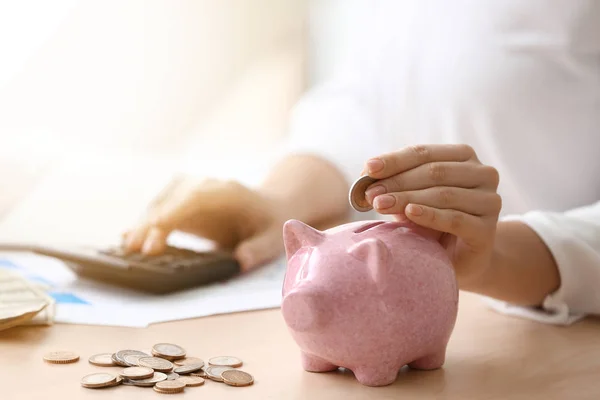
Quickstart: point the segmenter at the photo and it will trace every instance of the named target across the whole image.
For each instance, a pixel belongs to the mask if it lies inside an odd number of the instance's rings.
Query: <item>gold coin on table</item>
[[[146,379],[150,378],[154,376],[154,371],[152,368],[144,367],[127,367],[121,371],[120,376],[131,380],[135,380]]]
[[[219,366],[238,367],[242,365],[244,363],[239,358],[230,356],[220,356],[218,357],[214,357],[209,359],[209,365],[214,366]]]
[[[95,373],[84,376],[81,381],[81,385],[87,388],[99,388],[111,386],[115,384],[117,380],[117,376],[107,373]]]
[[[183,393],[184,391],[184,389],[182,389],[175,391],[166,391],[156,387],[155,385],[153,388],[153,389],[155,392],[163,394],[172,394]]]
[[[147,387],[154,386],[156,383],[167,380],[167,375],[161,372],[155,372],[153,377],[147,379],[139,380],[134,380],[126,379],[122,382],[126,385],[134,386]]]
[[[45,354],[43,358],[46,362],[56,364],[64,364],[77,362],[80,356],[75,353],[68,351],[56,351]]]
[[[367,175],[363,175],[354,182],[351,187],[349,193],[349,200],[350,204],[356,211],[363,212],[367,212],[373,208],[371,204],[369,204],[365,196],[365,192],[369,186],[378,180]]]
[[[234,369],[234,368],[227,366],[209,366],[204,370],[208,378],[214,381],[220,382],[224,382],[221,376],[222,372],[229,370]]]
[[[173,363],[179,366],[183,366],[193,364],[202,364],[204,367],[204,362],[202,359],[195,357],[185,357],[187,358],[180,359],[173,361]]]
[[[200,386],[204,384],[205,380],[204,378],[196,376],[183,376],[177,379],[177,380],[183,383],[187,386],[193,387],[198,386]]]
[[[253,376],[248,373],[244,371],[235,369],[224,371],[221,374],[224,383],[231,386],[247,386],[252,385],[254,381]]]
[[[166,380],[164,381],[158,382],[154,387],[156,390],[157,388],[159,392],[164,393],[178,393],[184,390],[186,384],[177,380]]]
[[[180,366],[177,367],[172,370],[176,373],[181,374],[187,374],[198,371],[199,370],[205,365],[203,364],[190,364],[188,365]]]
[[[152,354],[155,356],[167,359],[173,361],[173,360],[185,358],[187,352],[183,348],[177,345],[168,343],[158,343],[153,346],[152,350]]]
[[[91,356],[88,360],[89,363],[98,366],[114,366],[116,365],[113,360],[112,357],[112,353],[100,353],[102,354],[98,354]]]
[[[170,361],[157,357],[143,357],[138,360],[138,365],[141,367],[146,367],[151,368],[156,371],[163,372],[169,372],[173,370],[173,365]]]
[[[208,377],[203,369],[200,370],[196,372],[194,372],[189,375],[194,376],[196,376],[204,378],[206,378]]]

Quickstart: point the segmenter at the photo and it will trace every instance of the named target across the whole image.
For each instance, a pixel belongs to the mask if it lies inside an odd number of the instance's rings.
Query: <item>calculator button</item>
[[[113,248],[101,249],[97,251],[101,254],[108,255],[110,256],[123,257],[127,255],[126,250],[120,247],[115,247]]]
[[[131,253],[133,254],[128,254],[122,257],[129,261],[139,262],[144,261],[151,259],[151,256],[148,256],[144,254],[138,253]]]
[[[175,257],[173,255],[167,254],[162,254],[164,255],[157,256],[147,261],[148,262],[152,264],[157,265],[165,266],[175,261]]]
[[[177,265],[181,268],[189,268],[193,267],[198,264],[198,261],[193,259],[189,259],[187,260],[183,260],[178,262]]]

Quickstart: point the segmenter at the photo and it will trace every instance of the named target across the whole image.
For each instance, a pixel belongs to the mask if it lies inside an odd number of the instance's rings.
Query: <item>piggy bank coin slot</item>
[[[356,234],[364,232],[370,229],[385,223],[385,221],[376,221],[378,222],[369,223],[362,226],[355,230],[354,233]]]

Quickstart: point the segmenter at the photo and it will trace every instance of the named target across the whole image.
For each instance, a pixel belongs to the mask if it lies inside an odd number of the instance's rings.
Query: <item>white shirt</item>
[[[498,310],[550,322],[568,324],[588,314],[600,314],[600,1],[590,0],[505,0],[411,1],[391,0],[373,2],[373,13],[355,24],[365,34],[356,61],[338,74],[337,79],[310,90],[297,104],[291,122],[289,151],[315,153],[331,161],[343,171],[349,182],[357,178],[368,158],[412,144],[433,143],[467,143],[475,149],[481,162],[496,167],[500,174],[499,192],[503,200],[502,219],[519,219],[530,225],[548,245],[558,264],[562,283],[558,291],[548,296],[541,311],[491,301]]]

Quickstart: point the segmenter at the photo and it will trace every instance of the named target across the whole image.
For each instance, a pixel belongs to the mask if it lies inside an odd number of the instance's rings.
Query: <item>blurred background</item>
[[[366,15],[368,0],[108,0],[100,2],[77,0],[23,0],[0,3],[0,240],[21,241],[58,239],[71,242],[113,242],[116,233],[133,222],[172,175],[181,172],[208,177],[237,179],[250,185],[259,182],[285,137],[289,111],[301,95],[336,72],[351,56],[355,40],[349,28]]]

